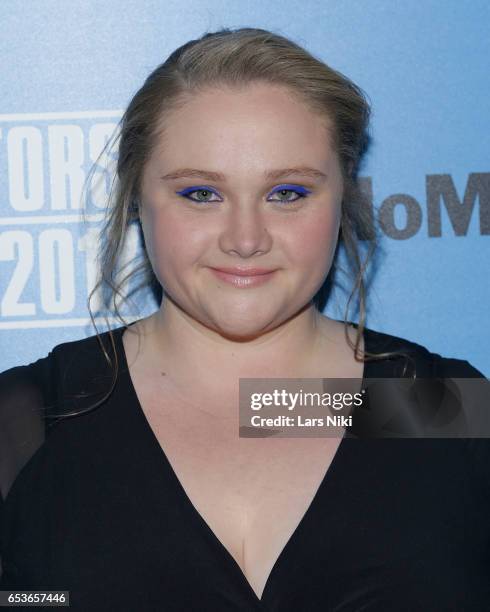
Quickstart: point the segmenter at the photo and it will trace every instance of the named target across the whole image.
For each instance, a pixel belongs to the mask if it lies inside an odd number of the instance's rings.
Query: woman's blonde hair
[[[144,248],[141,262],[122,278],[118,268],[130,225],[136,223],[142,237],[139,215],[141,181],[144,167],[157,141],[164,134],[167,115],[205,88],[225,86],[240,88],[257,81],[286,87],[314,112],[328,120],[332,126],[331,143],[339,158],[344,184],[338,245],[334,257],[331,272],[313,299],[314,304],[322,312],[333,284],[333,276],[341,269],[338,263],[340,245],[344,246],[349,270],[345,271],[353,280],[352,289],[345,307],[344,320],[346,338],[359,362],[390,357],[401,353],[358,353],[365,326],[366,298],[366,269],[376,248],[377,238],[369,202],[360,187],[358,177],[361,161],[369,143],[370,106],[363,91],[350,80],[286,37],[259,28],[225,28],[188,42],[177,49],[147,77],[142,87],[137,91],[123,115],[113,139],[106,144],[106,149],[118,145],[117,170],[110,194],[98,258],[100,266],[98,280],[88,299],[89,312],[101,347],[110,366],[114,365],[111,390],[93,408],[102,403],[110,394],[116,382],[118,369],[117,356],[113,334],[109,329],[114,358],[114,364],[101,342],[90,305],[93,295],[98,291],[105,295],[104,302],[122,324],[127,325],[116,302],[119,298],[124,304],[128,297],[124,292],[124,286],[132,279],[142,275],[142,281],[133,289],[133,293],[144,287],[152,289],[158,302],[163,298],[163,291],[154,274]],[[358,294],[359,321],[355,343],[351,341],[348,332],[349,305]],[[365,258],[361,256],[361,247],[365,247]]]

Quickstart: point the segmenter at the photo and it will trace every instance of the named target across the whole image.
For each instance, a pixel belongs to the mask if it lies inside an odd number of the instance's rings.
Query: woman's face
[[[343,184],[338,157],[331,147],[328,129],[323,120],[294,98],[283,87],[257,83],[240,90],[213,88],[201,92],[167,118],[165,130],[144,169],[141,190],[141,221],[148,255],[155,274],[171,301],[180,309],[202,324],[228,337],[254,337],[283,323],[310,302],[330,271],[339,229]],[[215,268],[258,268],[273,272],[254,279],[220,275]]]

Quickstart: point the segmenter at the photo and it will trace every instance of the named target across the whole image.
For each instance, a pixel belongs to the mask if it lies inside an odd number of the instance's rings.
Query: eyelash
[[[312,191],[300,186],[288,185],[280,185],[272,191],[270,195],[283,191],[289,191],[297,194],[299,196],[293,200],[269,200],[267,201],[280,202],[287,205],[295,203],[301,199],[307,197]],[[199,200],[189,197],[189,194],[200,191],[207,191],[214,195],[218,195],[214,189],[204,186],[198,187],[189,187],[175,193],[191,201],[202,204],[214,202],[218,200],[209,200],[207,201]]]

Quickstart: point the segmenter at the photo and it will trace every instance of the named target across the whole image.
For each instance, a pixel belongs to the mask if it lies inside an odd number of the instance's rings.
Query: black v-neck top
[[[96,336],[57,345],[47,356],[29,365],[15,367],[0,374],[0,556],[3,567],[0,590],[70,590],[70,609],[79,612],[221,611],[334,612],[482,612],[490,609],[490,439],[358,439],[345,436],[309,507],[275,563],[259,600],[236,562],[192,504],[154,434],[139,403],[129,373],[122,340],[123,327],[113,330],[120,373],[110,394],[112,377]],[[412,355],[418,377],[485,377],[466,361],[442,357],[409,340],[367,329],[363,332],[368,352],[401,351]],[[403,357],[365,363],[364,379],[402,376]],[[55,415],[89,406],[98,401],[101,405],[80,416],[58,420],[41,418],[44,413]],[[100,338],[109,355],[114,356],[107,331]]]

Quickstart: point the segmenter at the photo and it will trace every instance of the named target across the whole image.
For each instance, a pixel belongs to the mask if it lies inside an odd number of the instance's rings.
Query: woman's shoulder
[[[383,332],[368,327],[364,328],[365,350],[376,354],[383,353],[396,353],[392,357],[378,362],[373,366],[373,371],[377,369],[376,376],[401,375],[401,368],[407,361],[404,357],[408,356],[409,365],[416,367],[417,377],[440,378],[485,378],[485,375],[467,360],[447,355],[442,355],[432,350],[426,345],[404,337]],[[357,323],[352,325],[357,328]]]
[[[0,428],[14,411],[18,417],[20,411],[39,406],[54,410],[61,405],[60,398],[64,395],[79,391],[91,381],[96,381],[107,376],[115,354],[109,332],[103,332],[83,338],[57,344],[44,356],[30,363],[15,366],[0,372]]]

